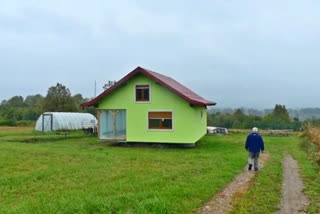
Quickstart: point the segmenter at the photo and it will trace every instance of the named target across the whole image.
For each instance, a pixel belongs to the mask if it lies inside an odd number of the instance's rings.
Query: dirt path
[[[200,213],[205,214],[220,214],[227,213],[232,210],[231,200],[234,195],[239,192],[246,192],[249,187],[250,181],[254,176],[256,173],[253,171],[248,171],[247,166],[246,166],[243,171],[243,172],[236,176],[234,180],[221,192],[216,195],[210,200],[201,208]],[[262,168],[269,157],[269,153],[262,153],[259,160],[259,165],[260,169]]]
[[[11,126],[13,127],[7,126],[0,126],[0,132],[3,131],[27,131],[32,130],[35,128],[33,127],[15,127]]]
[[[307,198],[303,193],[303,189],[304,187],[303,182],[298,171],[298,166],[297,161],[293,159],[291,155],[286,155],[283,160],[282,162],[283,168],[283,178],[282,189],[281,210],[276,213],[281,214],[292,214],[305,213],[302,211],[304,207],[308,205],[309,202]]]

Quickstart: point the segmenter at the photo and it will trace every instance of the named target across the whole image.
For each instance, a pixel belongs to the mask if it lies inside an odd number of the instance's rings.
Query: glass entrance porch
[[[125,141],[126,139],[126,110],[102,110],[100,114],[99,122],[100,126],[100,139],[103,140],[108,140]]]

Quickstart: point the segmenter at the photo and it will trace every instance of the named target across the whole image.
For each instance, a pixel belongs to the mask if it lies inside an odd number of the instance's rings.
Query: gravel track
[[[256,172],[252,171],[248,171],[247,166],[243,169],[243,172],[237,175],[233,181],[221,192],[216,195],[211,199],[201,208],[200,213],[205,214],[222,214],[230,212],[232,209],[231,200],[232,202],[232,197],[237,193],[241,191],[241,192],[245,192],[248,190],[250,183],[251,179],[255,176]],[[260,169],[262,169],[269,157],[269,153],[262,153],[261,155],[260,153],[259,163]]]

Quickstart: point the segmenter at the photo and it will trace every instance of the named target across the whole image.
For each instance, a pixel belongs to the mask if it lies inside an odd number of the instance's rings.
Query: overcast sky
[[[87,97],[92,97],[94,93],[94,82],[97,81],[97,93],[102,92],[102,86],[109,80],[119,80],[138,65],[172,77],[207,99],[217,102],[219,107],[246,107],[269,108],[278,103],[294,108],[299,107],[320,107],[319,93],[320,89],[320,0],[268,0],[264,1],[248,0],[209,0],[203,1],[185,0],[181,1],[163,0],[159,1],[141,0],[137,1],[75,0],[27,0],[0,0],[0,101],[16,95],[24,96],[39,93],[45,96],[48,88],[58,82],[67,86],[73,94],[80,93]]]

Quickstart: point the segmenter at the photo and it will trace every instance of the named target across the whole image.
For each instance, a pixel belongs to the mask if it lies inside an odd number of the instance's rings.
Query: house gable
[[[143,74],[139,74],[126,82],[126,84],[118,88],[111,94],[103,98],[98,104],[98,110],[102,111],[106,109],[125,109],[127,117],[127,142],[154,142],[187,143],[194,143],[205,134],[206,126],[206,108],[199,106],[192,106],[185,100],[171,91]],[[174,115],[172,121],[174,127],[170,130],[153,130],[148,128],[148,112],[170,112]],[[151,88],[151,100],[147,103],[136,103],[135,96],[135,86],[138,84],[149,84]]]
[[[173,79],[164,75],[139,67],[135,69],[119,81],[113,86],[105,91],[101,94],[92,100],[81,105],[83,107],[94,106],[92,105],[96,106],[99,101],[105,97],[110,95],[111,94],[118,88],[124,85],[132,78],[139,74],[142,74],[148,77],[158,84],[168,89],[172,92],[176,94],[191,104],[197,106],[203,106],[214,105],[217,103],[206,100],[192,91]]]

